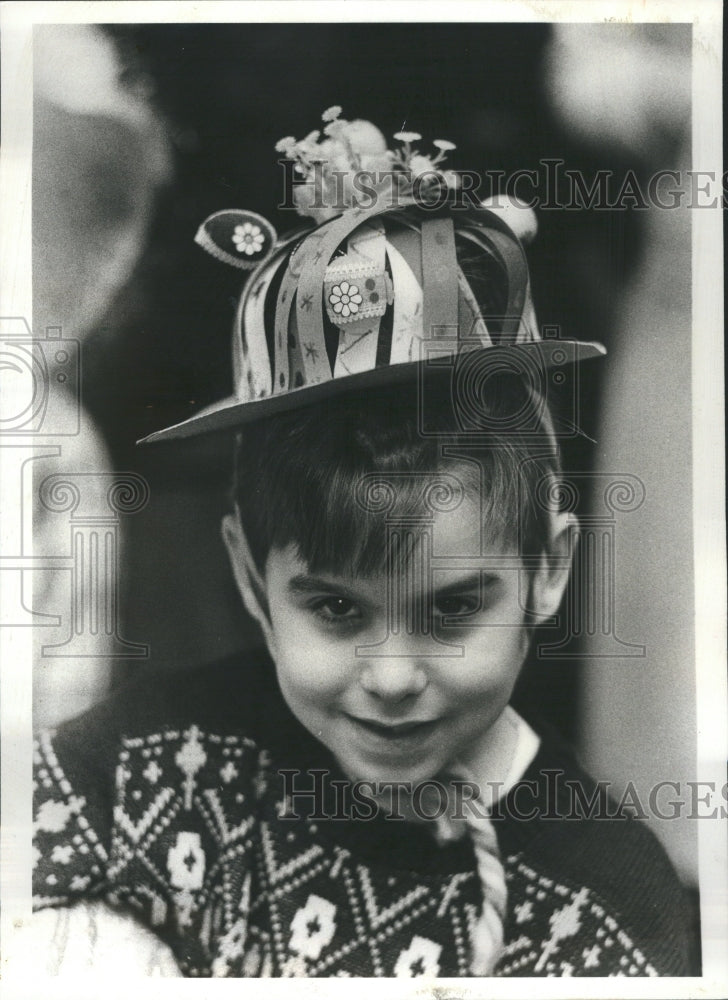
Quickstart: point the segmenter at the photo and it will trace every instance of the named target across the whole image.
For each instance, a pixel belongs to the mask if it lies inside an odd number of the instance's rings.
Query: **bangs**
[[[419,428],[416,393],[400,389],[367,394],[365,400],[339,400],[280,415],[249,427],[237,444],[234,495],[255,564],[262,573],[270,549],[294,546],[311,571],[367,577],[385,570],[388,558],[387,534],[394,524],[407,525],[414,540],[436,511],[454,509],[465,499],[480,503],[482,541],[528,556],[542,551],[548,537],[548,516],[534,501],[538,481],[555,471],[555,456],[522,441],[511,431],[506,435],[492,434],[476,448],[459,430],[450,406],[442,406],[436,436],[423,437]]]

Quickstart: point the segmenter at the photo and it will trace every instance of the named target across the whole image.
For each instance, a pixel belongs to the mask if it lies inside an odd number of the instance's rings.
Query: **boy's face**
[[[480,504],[466,500],[456,511],[435,514],[431,523],[432,553],[429,568],[423,561],[424,546],[418,545],[408,562],[371,577],[350,577],[328,572],[312,574],[293,546],[270,551],[263,583],[269,612],[266,635],[283,695],[300,722],[334,753],[345,773],[353,780],[418,782],[434,776],[475,745],[497,719],[508,702],[525,656],[529,638],[524,608],[529,583],[519,558],[501,547],[481,544]],[[483,548],[488,554],[473,558]]]

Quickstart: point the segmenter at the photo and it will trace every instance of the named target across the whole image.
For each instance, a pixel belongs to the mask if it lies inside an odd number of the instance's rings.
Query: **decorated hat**
[[[292,206],[311,223],[281,238],[267,219],[250,211],[227,209],[214,214],[201,225],[195,241],[224,264],[249,272],[236,311],[233,330],[233,394],[180,423],[149,435],[144,442],[179,439],[213,431],[234,430],[250,421],[336,396],[414,379],[425,370],[481,366],[485,372],[505,371],[526,377],[534,389],[548,369],[603,354],[600,344],[560,339],[542,339],[535,317],[524,245],[536,234],[534,211],[504,197],[479,204],[462,199],[458,174],[441,166],[453,143],[436,139],[434,155],[423,154],[415,145],[422,137],[413,131],[395,134],[402,146],[390,151],[382,134],[368,121],[344,121],[337,106],[324,113],[325,127],[300,141],[286,137],[276,148],[292,166]]]

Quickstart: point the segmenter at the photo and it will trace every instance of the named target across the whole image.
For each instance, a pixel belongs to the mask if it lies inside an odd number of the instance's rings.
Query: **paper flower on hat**
[[[363,300],[362,296],[359,292],[358,286],[345,281],[340,284],[332,287],[329,297],[329,301],[335,314],[341,314],[342,318],[347,318],[352,314],[357,313]]]
[[[320,130],[313,131],[300,141],[288,136],[278,142],[275,148],[293,162],[296,179],[293,189],[293,199],[298,213],[312,218],[320,224],[350,208],[358,206],[369,207],[383,199],[389,199],[394,207],[399,196],[410,196],[416,181],[419,194],[426,198],[429,189],[452,188],[459,186],[459,176],[451,170],[440,170],[446,154],[456,146],[447,140],[435,140],[436,154],[427,156],[412,146],[422,138],[418,132],[398,132],[393,137],[403,144],[395,150],[388,149],[384,136],[376,126],[365,120],[348,121],[341,118],[342,107],[332,106],[323,113],[323,138]]]
[[[249,211],[234,209],[227,209],[215,213],[206,219],[196,233],[195,241],[217,259],[232,266],[245,270],[253,269],[269,256],[277,241],[277,235],[273,226],[264,217]]]
[[[263,247],[265,240],[264,236],[259,226],[248,221],[240,225],[236,225],[232,238],[238,252],[251,256],[259,253]]]

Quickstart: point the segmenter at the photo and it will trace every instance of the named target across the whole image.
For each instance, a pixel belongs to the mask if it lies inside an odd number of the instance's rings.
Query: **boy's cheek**
[[[446,682],[450,697],[456,700],[462,707],[479,706],[480,710],[487,712],[492,708],[504,707],[510,698],[524,662],[524,657],[519,649],[512,655],[500,660],[495,660],[482,656],[461,662],[461,666],[450,674]],[[453,666],[458,663],[453,659]]]
[[[322,645],[311,625],[308,614],[297,608],[284,607],[276,609],[271,608],[271,625],[278,659],[292,662],[307,660],[313,662],[321,660]]]
[[[333,693],[343,688],[347,681],[347,673],[340,659],[331,652],[296,641],[296,636],[291,636],[289,641],[277,647],[276,667],[281,684],[293,691],[314,697],[327,693]]]
[[[463,675],[474,674],[481,677],[488,675],[494,678],[505,676],[513,672],[518,672],[524,661],[530,644],[530,632],[525,626],[519,624],[499,626],[486,625],[471,629],[462,641],[463,653]]]

